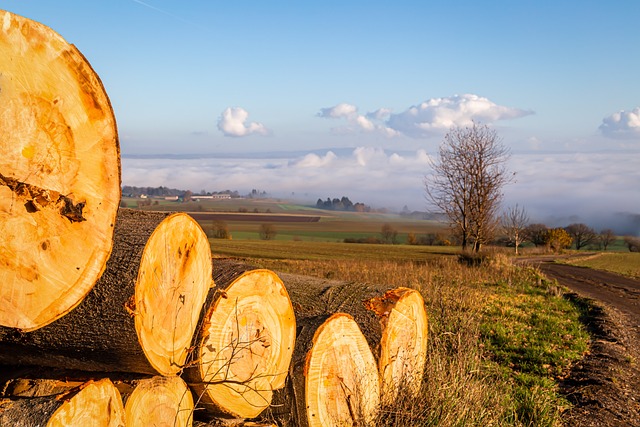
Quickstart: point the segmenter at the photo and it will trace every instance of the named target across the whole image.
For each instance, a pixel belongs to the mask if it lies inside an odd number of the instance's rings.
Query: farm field
[[[453,247],[431,246],[396,245],[366,244],[351,244],[336,242],[257,240],[240,240],[210,239],[213,257],[231,257],[265,259],[282,260],[337,260],[414,262],[425,262],[439,257],[443,255],[453,255],[458,249]]]
[[[605,253],[601,252],[584,257],[574,258],[566,262],[574,265],[607,271],[634,278],[640,278],[640,253],[624,252],[615,252]]]
[[[415,219],[392,213],[370,212],[347,212],[323,210],[271,199],[238,199],[181,203],[155,199],[150,206],[142,206],[142,210],[162,210],[187,212],[198,221],[205,231],[211,228],[216,221],[223,221],[234,240],[258,240],[261,224],[272,224],[276,232],[275,240],[282,240],[340,242],[347,238],[359,238],[379,237],[384,224],[389,224],[398,233],[397,243],[405,242],[409,233],[414,233],[417,237],[430,233],[442,233],[446,227],[439,221]],[[129,208],[137,208],[137,203],[140,199],[123,198],[123,203]]]

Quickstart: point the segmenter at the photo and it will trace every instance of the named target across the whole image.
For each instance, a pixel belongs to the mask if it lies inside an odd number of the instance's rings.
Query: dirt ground
[[[640,281],[613,274],[575,266],[554,263],[549,261],[536,263],[545,275],[570,289],[572,293],[566,296],[585,307],[585,314],[582,319],[591,334],[592,339],[589,353],[580,361],[574,365],[560,384],[561,391],[574,406],[562,415],[566,426],[596,426],[600,427],[621,426],[640,426]]]

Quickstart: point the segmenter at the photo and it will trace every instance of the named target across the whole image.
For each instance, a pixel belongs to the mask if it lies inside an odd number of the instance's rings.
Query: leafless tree
[[[546,240],[546,236],[548,231],[548,227],[543,224],[537,223],[528,225],[524,231],[526,240],[532,243],[537,247],[544,246],[547,244]]]
[[[603,229],[598,236],[598,240],[604,251],[606,251],[609,245],[615,242],[616,238],[615,232],[611,229]]]
[[[640,237],[629,236],[625,236],[624,238],[624,242],[625,244],[628,248],[630,252],[640,252]]]
[[[473,250],[477,252],[485,242],[491,239],[495,230],[497,213],[503,196],[502,188],[512,177],[506,169],[506,162],[509,157],[509,151],[502,143],[496,132],[487,126],[474,123],[471,127],[453,128],[446,134],[440,146],[438,156],[431,164],[431,173],[425,176],[424,182],[427,201],[446,214],[454,230],[460,238],[463,250],[467,249],[469,245],[473,245]]]
[[[275,225],[266,223],[260,225],[259,231],[259,235],[262,240],[271,240],[276,238],[277,232]]]
[[[517,256],[519,247],[526,239],[526,235],[525,230],[529,222],[529,218],[525,209],[520,207],[517,204],[513,207],[509,207],[503,214],[500,220],[500,224],[503,231],[509,239],[515,246],[515,253]]]
[[[397,242],[397,238],[398,232],[391,224],[385,223],[382,227],[381,231],[381,235],[384,242],[387,243],[396,244]]]
[[[575,223],[570,225],[564,228],[572,238],[577,251],[584,247],[595,241],[597,237],[595,230],[583,223]]]

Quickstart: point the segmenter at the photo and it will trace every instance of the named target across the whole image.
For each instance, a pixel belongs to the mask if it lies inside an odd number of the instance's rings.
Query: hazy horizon
[[[636,55],[640,2],[609,3],[596,0],[522,2],[455,0],[448,2],[358,0],[313,2],[247,0],[232,2],[198,1],[123,0],[118,2],[30,1],[7,0],[1,7],[49,26],[80,50],[98,74],[108,94],[116,117],[121,148],[123,184],[160,185],[210,190],[259,188],[281,196],[304,193],[319,197],[347,196],[373,205],[422,210],[426,207],[422,185],[429,159],[450,127],[478,122],[492,127],[513,154],[508,166],[517,173],[515,182],[505,188],[505,205],[524,205],[534,221],[560,223],[575,217],[586,223],[619,222],[620,214],[640,214],[640,55]],[[163,154],[194,158],[146,159],[133,156]]]
[[[357,147],[353,149],[327,149],[308,152],[266,152],[255,155],[233,153],[200,155],[171,155],[167,154],[123,155],[123,185],[146,187],[166,186],[196,192],[233,190],[247,195],[252,189],[268,192],[269,196],[314,204],[319,199],[347,196],[354,202],[363,202],[375,208],[386,208],[399,212],[406,206],[412,211],[431,211],[424,196],[423,178],[429,169],[429,153],[423,150],[408,152]],[[614,152],[596,152],[584,155],[569,152],[527,153],[513,153],[506,166],[516,174],[513,182],[506,186],[503,207],[518,205],[526,209],[532,222],[544,223],[550,226],[563,226],[577,222],[584,222],[597,229],[613,228],[622,234],[640,235],[640,201],[636,196],[640,174],[634,157],[628,151]],[[607,188],[616,188],[615,192],[607,192]]]

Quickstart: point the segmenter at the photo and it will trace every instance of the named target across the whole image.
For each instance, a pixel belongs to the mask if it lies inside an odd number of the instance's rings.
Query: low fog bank
[[[314,205],[318,199],[349,197],[350,201],[364,203],[375,208],[386,208],[398,212],[406,208],[412,211],[429,211],[430,207],[425,199],[423,179],[429,168],[429,155],[424,149],[413,152],[391,152],[375,148],[359,147],[347,150],[323,150],[306,153],[267,153],[255,155],[193,156],[122,156],[123,185],[142,186],[164,186],[197,192],[232,190],[247,194],[253,189],[267,192],[270,196],[301,201]],[[579,221],[597,229],[610,228],[623,235],[640,235],[640,200],[637,185],[640,180],[640,170],[637,166],[640,153],[618,152],[593,153],[513,153],[508,166],[516,173],[514,182],[505,187],[504,207],[518,205],[525,208],[532,222],[544,223],[548,226],[565,226]]]

